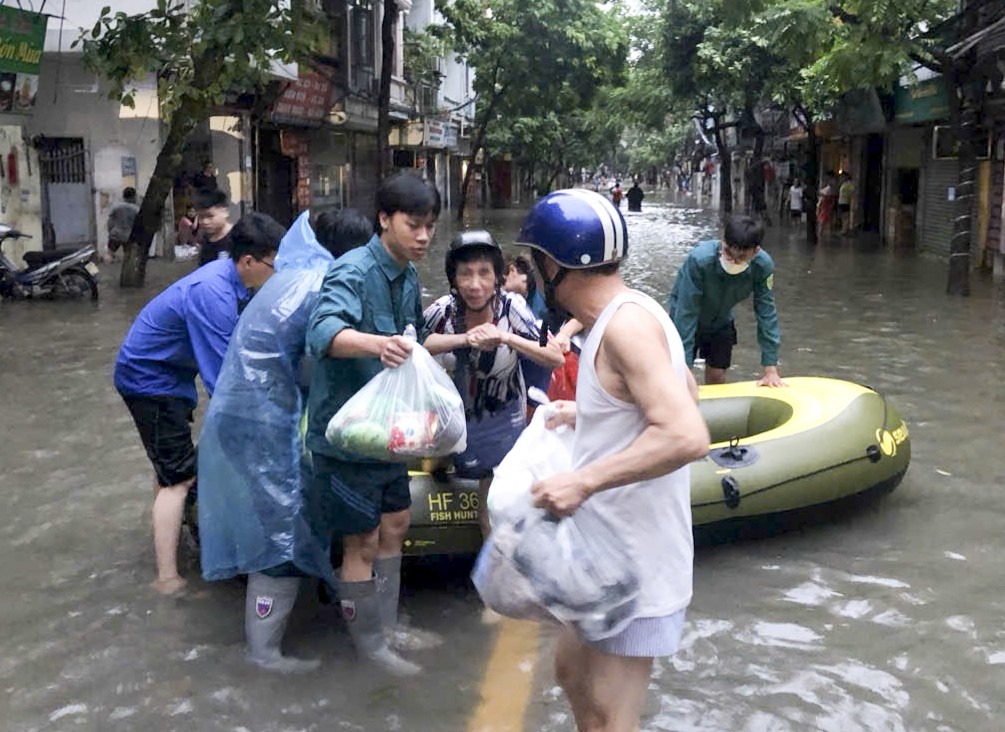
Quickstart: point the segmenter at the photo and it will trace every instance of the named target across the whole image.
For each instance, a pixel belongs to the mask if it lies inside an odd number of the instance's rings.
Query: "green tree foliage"
[[[533,139],[538,150],[546,150],[552,168],[567,164],[560,145],[562,140],[571,140],[579,124],[574,118],[591,110],[599,88],[616,81],[622,72],[627,52],[627,36],[623,25],[620,5],[601,6],[587,0],[455,0],[437,4],[447,23],[442,31],[455,51],[465,56],[476,71],[474,86],[477,97],[476,126],[472,153],[476,156],[490,141],[512,149]],[[469,166],[457,217],[463,217],[464,198],[474,166]]]
[[[427,32],[410,28],[406,26],[403,30],[404,51],[403,58],[404,74],[405,80],[412,84],[423,84],[434,87],[438,86],[443,75],[438,69],[438,60],[447,56],[448,50],[442,38],[434,32]]]
[[[209,117],[215,107],[240,94],[261,91],[271,79],[270,69],[275,61],[289,62],[307,59],[316,39],[317,20],[308,12],[294,12],[287,4],[266,0],[198,0],[185,4],[176,0],[158,0],[156,8],[146,13],[130,15],[104,7],[94,27],[82,36],[85,61],[91,69],[111,82],[110,97],[132,107],[138,81],[156,77],[162,113],[167,132],[125,252],[120,284],[125,287],[139,287],[144,283],[147,252],[161,221],[165,202],[181,163],[182,150],[195,127]]]
[[[815,121],[831,113],[846,92],[862,88],[886,88],[918,63],[934,64],[938,47],[928,30],[950,15],[956,0],[667,0],[662,8],[663,46],[663,78],[675,101],[670,107],[691,109],[713,133],[728,177],[728,152],[722,132],[752,118],[755,108],[778,104],[794,113],[814,143]],[[731,196],[724,185],[721,204],[728,210]]]

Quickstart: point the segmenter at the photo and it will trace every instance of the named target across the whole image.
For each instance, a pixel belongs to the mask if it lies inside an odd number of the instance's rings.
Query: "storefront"
[[[888,136],[889,153],[887,168],[887,238],[899,246],[914,246],[920,251],[948,255],[952,233],[953,209],[959,162],[953,157],[941,156],[933,146],[937,129],[947,120],[949,111],[943,78],[934,77],[911,84],[899,83],[894,92],[894,125]]]
[[[394,166],[401,169],[412,169],[434,184],[441,195],[443,208],[450,210],[458,199],[461,180],[461,161],[458,155],[458,124],[448,118],[425,117],[413,120],[391,132]]]

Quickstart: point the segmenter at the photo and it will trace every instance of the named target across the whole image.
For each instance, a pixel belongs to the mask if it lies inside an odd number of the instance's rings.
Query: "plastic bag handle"
[[[405,328],[403,333],[403,337],[411,341],[415,342],[417,339],[417,335],[415,327],[413,324],[409,323]]]

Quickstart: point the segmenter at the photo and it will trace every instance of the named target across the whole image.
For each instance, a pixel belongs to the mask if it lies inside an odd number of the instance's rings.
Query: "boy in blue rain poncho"
[[[206,417],[199,445],[199,517],[202,569],[206,580],[226,579],[242,573],[248,575],[245,615],[248,660],[264,668],[285,672],[309,671],[319,663],[282,656],[281,640],[303,576],[311,576],[335,583],[329,557],[330,537],[316,531],[322,510],[304,489],[309,474],[303,461],[300,430],[307,378],[302,379],[306,329],[325,274],[337,256],[369,240],[374,227],[360,212],[348,209],[332,215],[322,214],[317,223],[317,238],[304,212],[282,240],[276,259],[276,274],[252,299],[239,320]]]

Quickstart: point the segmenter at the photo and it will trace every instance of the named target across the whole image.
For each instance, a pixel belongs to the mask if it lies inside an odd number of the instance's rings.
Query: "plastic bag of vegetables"
[[[462,451],[466,448],[466,426],[463,402],[450,377],[421,344],[414,342],[411,354],[404,364],[396,368],[385,368],[352,397],[330,420],[326,430],[326,439],[335,446],[364,456],[392,462],[405,462],[414,458],[436,457]],[[415,329],[409,324],[404,333],[405,337],[415,341]]]

